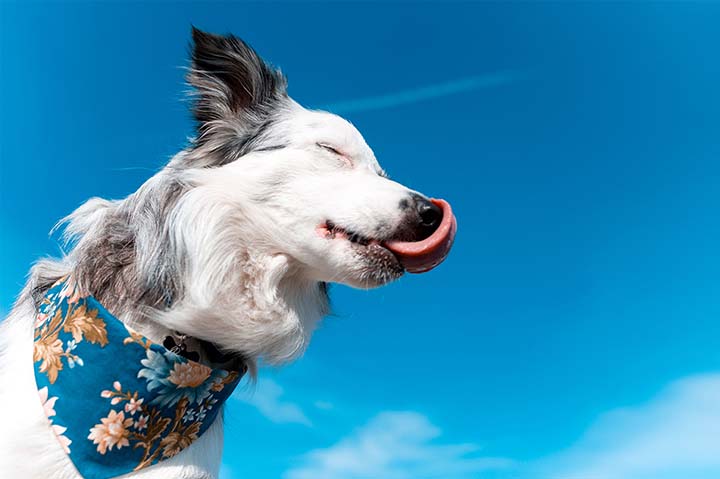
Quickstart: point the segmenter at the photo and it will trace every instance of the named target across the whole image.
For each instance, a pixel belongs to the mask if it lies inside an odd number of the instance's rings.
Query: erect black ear
[[[265,63],[249,45],[233,35],[221,36],[208,33],[193,27],[192,65],[187,78],[188,82],[197,90],[197,97],[194,107],[194,113],[202,137],[208,122],[234,119],[239,121],[257,119],[271,112],[272,108],[286,97],[286,79],[282,74]]]

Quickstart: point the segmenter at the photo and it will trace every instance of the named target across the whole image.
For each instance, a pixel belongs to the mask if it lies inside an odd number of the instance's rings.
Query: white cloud
[[[368,478],[397,479],[463,478],[477,477],[478,472],[512,466],[513,462],[503,458],[481,457],[477,455],[479,447],[473,444],[436,444],[432,441],[441,435],[441,431],[424,416],[414,412],[382,412],[352,434],[326,449],[311,451],[303,458],[301,466],[286,472],[285,479],[362,479]]]
[[[321,108],[340,114],[352,113],[389,108],[406,104],[411,104],[427,100],[465,92],[507,84],[516,80],[519,76],[516,72],[500,71],[482,75],[464,78],[437,84],[395,92],[385,95],[361,98],[334,103]]]
[[[534,477],[550,477],[560,479],[656,479],[671,478],[720,477],[720,373],[690,377],[673,383],[648,403],[639,407],[614,410],[603,415],[585,434],[577,443],[568,450],[546,460],[535,471]]]
[[[360,428],[327,448],[310,451],[299,460],[296,467],[285,472],[284,479],[438,479],[442,478],[465,479],[483,477],[483,472],[496,477],[542,479],[720,479],[720,373],[693,376],[672,383],[648,402],[635,407],[616,409],[601,415],[575,444],[565,450],[538,461],[521,465],[510,459],[499,457],[485,457],[480,454],[480,447],[471,443],[438,443],[442,431],[422,415],[415,412],[384,412],[377,415]],[[273,422],[311,424],[299,405],[283,400],[284,390],[274,380],[264,379],[252,397],[240,399],[256,408]],[[316,400],[315,407],[321,409],[332,405]]]
[[[318,400],[314,402],[314,406],[318,409],[323,410],[330,410],[334,408],[334,404],[328,401]]]
[[[310,426],[311,422],[300,407],[296,404],[286,400],[283,400],[284,390],[278,383],[271,379],[260,379],[255,390],[250,392],[244,391],[235,394],[233,397],[240,401],[255,407],[263,415],[270,420],[276,423],[295,423]]]

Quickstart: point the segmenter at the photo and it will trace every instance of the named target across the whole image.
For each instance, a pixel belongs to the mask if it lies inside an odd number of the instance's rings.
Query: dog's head
[[[188,80],[195,94],[194,112],[198,131],[192,144],[125,201],[91,200],[70,216],[67,235],[80,238],[70,258],[80,280],[111,309],[141,328],[149,316],[153,325],[160,325],[157,336],[170,329],[216,343],[219,347],[278,364],[303,352],[314,326],[327,309],[326,282],[336,282],[363,288],[376,287],[401,276],[404,271],[423,272],[435,266],[446,257],[455,234],[455,220],[446,202],[428,198],[387,178],[361,134],[347,121],[331,113],[307,110],[287,96],[285,78],[261,59],[250,47],[236,37],[211,35],[194,29],[192,59]]]
[[[371,150],[355,127],[343,118],[330,113],[305,109],[288,97],[285,78],[261,59],[247,44],[233,36],[216,36],[193,29],[194,43],[189,81],[196,91],[195,115],[199,132],[194,149],[176,162],[197,170],[196,180],[206,192],[211,190],[243,211],[243,235],[268,253],[286,255],[294,261],[309,279],[324,282],[337,282],[364,288],[378,286],[397,278],[407,269],[414,272],[428,270],[444,259],[454,238],[454,219],[446,203],[430,200],[421,194],[387,178]]]

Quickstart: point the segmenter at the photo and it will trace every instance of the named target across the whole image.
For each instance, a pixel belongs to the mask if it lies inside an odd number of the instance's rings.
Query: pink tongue
[[[457,227],[456,221],[449,204],[445,200],[430,199],[434,204],[442,209],[443,217],[440,226],[430,237],[418,242],[387,241],[383,244],[395,255],[406,270],[411,273],[420,273],[429,271],[441,263],[447,256],[453,243]]]

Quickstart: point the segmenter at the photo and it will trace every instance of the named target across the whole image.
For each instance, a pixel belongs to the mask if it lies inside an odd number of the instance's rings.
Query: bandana
[[[128,329],[92,296],[82,294],[70,276],[54,284],[47,293],[39,308],[34,334],[34,369],[40,400],[56,438],[79,472],[85,479],[103,479],[139,470],[176,455],[195,441],[211,426],[222,406],[239,382],[244,372],[215,369],[188,359]]]

